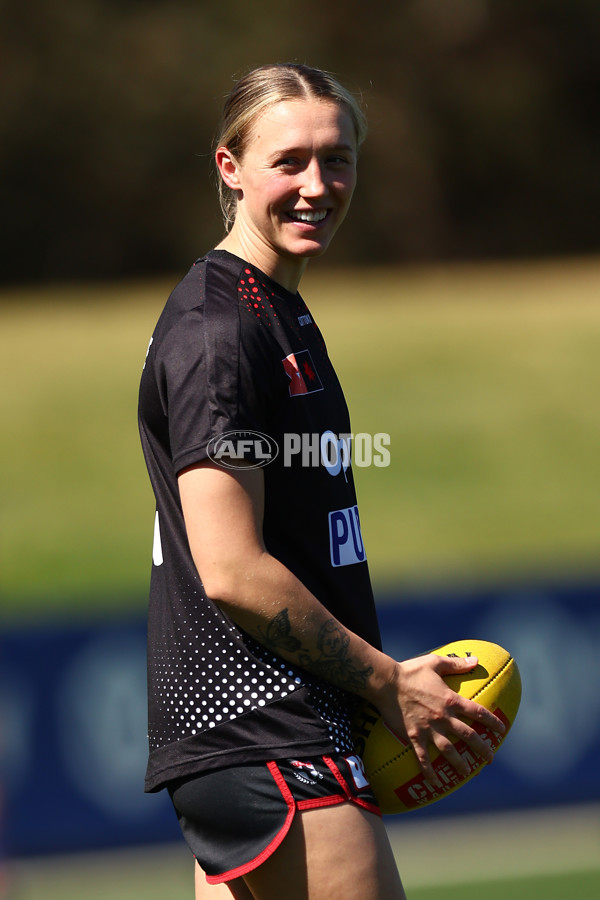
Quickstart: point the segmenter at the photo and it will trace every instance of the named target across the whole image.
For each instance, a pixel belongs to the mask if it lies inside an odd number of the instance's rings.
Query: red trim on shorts
[[[305,810],[326,807],[336,805],[347,802],[349,800],[370,812],[382,817],[382,814],[378,806],[362,799],[354,795],[350,789],[347,781],[344,776],[335,763],[330,757],[323,755],[322,758],[325,763],[334,776],[344,792],[344,796],[337,794],[311,799],[297,801],[297,808],[300,810]]]
[[[268,845],[252,860],[236,868],[217,875],[206,875],[206,881],[210,884],[217,884],[232,880],[246,874],[259,866],[274,853],[288,833],[296,810],[296,804],[289,788],[278,768],[276,762],[270,761],[266,765],[280,790],[288,808],[285,821],[281,829]]]
[[[300,811],[315,808],[332,806],[338,804],[347,802],[347,798],[338,794],[324,797],[312,799],[313,800],[302,800],[297,802],[297,806]]]
[[[323,756],[323,760],[340,784],[349,799],[365,809],[382,817],[382,813],[378,806],[353,795],[348,786],[346,780],[333,760],[329,757]]]
[[[353,799],[343,777],[337,768],[332,768],[331,761],[328,757],[322,755],[322,758],[334,775],[344,791],[345,797],[337,794],[311,799],[302,800],[297,802],[298,809],[303,810],[330,806],[346,802],[347,799]]]
[[[382,817],[379,807],[354,795],[350,789],[347,781],[338,767],[330,757],[322,756],[323,760],[342,788],[344,795],[335,794],[313,799],[296,801],[289,788],[275,761],[266,762],[266,765],[275,781],[286,803],[288,810],[285,821],[281,829],[268,845],[254,858],[248,862],[236,868],[217,875],[206,875],[206,881],[210,884],[217,884],[229,881],[242,876],[256,868],[268,859],[280,845],[289,831],[296,809],[300,811],[305,810],[332,806],[351,801],[370,812]]]

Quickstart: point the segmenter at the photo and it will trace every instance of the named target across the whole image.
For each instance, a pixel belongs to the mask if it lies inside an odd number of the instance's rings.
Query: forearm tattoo
[[[348,691],[355,692],[365,687],[368,679],[373,671],[372,667],[359,668],[349,654],[350,637],[340,624],[333,618],[323,624],[318,633],[316,650],[312,651],[304,647],[301,640],[293,635],[288,610],[284,609],[280,612],[264,627],[258,626],[255,631],[255,636],[263,645],[280,654],[284,652],[287,658],[294,655],[299,665],[314,674]]]

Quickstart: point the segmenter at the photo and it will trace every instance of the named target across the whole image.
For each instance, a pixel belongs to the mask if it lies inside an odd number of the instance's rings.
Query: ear
[[[235,157],[227,147],[222,146],[216,149],[215,158],[217,168],[225,184],[232,190],[240,190],[240,185],[238,170],[238,163]]]

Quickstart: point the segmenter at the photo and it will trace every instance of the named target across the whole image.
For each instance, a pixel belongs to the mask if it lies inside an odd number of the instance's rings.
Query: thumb
[[[440,657],[441,664],[440,671],[444,674],[460,673],[472,671],[478,664],[478,656],[459,657],[454,655]]]

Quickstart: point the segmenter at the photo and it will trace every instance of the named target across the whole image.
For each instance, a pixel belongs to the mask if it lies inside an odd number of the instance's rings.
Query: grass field
[[[436,580],[481,581],[515,576],[596,573],[600,514],[600,417],[598,411],[600,324],[600,261],[594,259],[537,264],[463,266],[350,272],[343,282],[335,273],[315,268],[307,276],[302,290],[323,331],[346,392],[356,432],[385,432],[391,435],[390,468],[356,468],[362,523],[374,581],[380,586]],[[1,595],[4,618],[143,609],[148,579],[153,503],[138,443],[136,423],[137,387],[148,340],[172,281],[6,290],[0,296],[0,411],[6,435],[0,454],[3,479],[0,518],[2,553]]]
[[[465,896],[474,895],[491,900],[571,900],[598,900],[600,893],[600,807],[588,807],[430,820],[426,822],[408,817],[389,826],[390,835],[409,900],[462,900]],[[192,900],[192,866],[189,854],[183,843],[165,847],[20,862],[14,869],[15,900],[80,900],[126,900],[142,897],[146,900]]]

